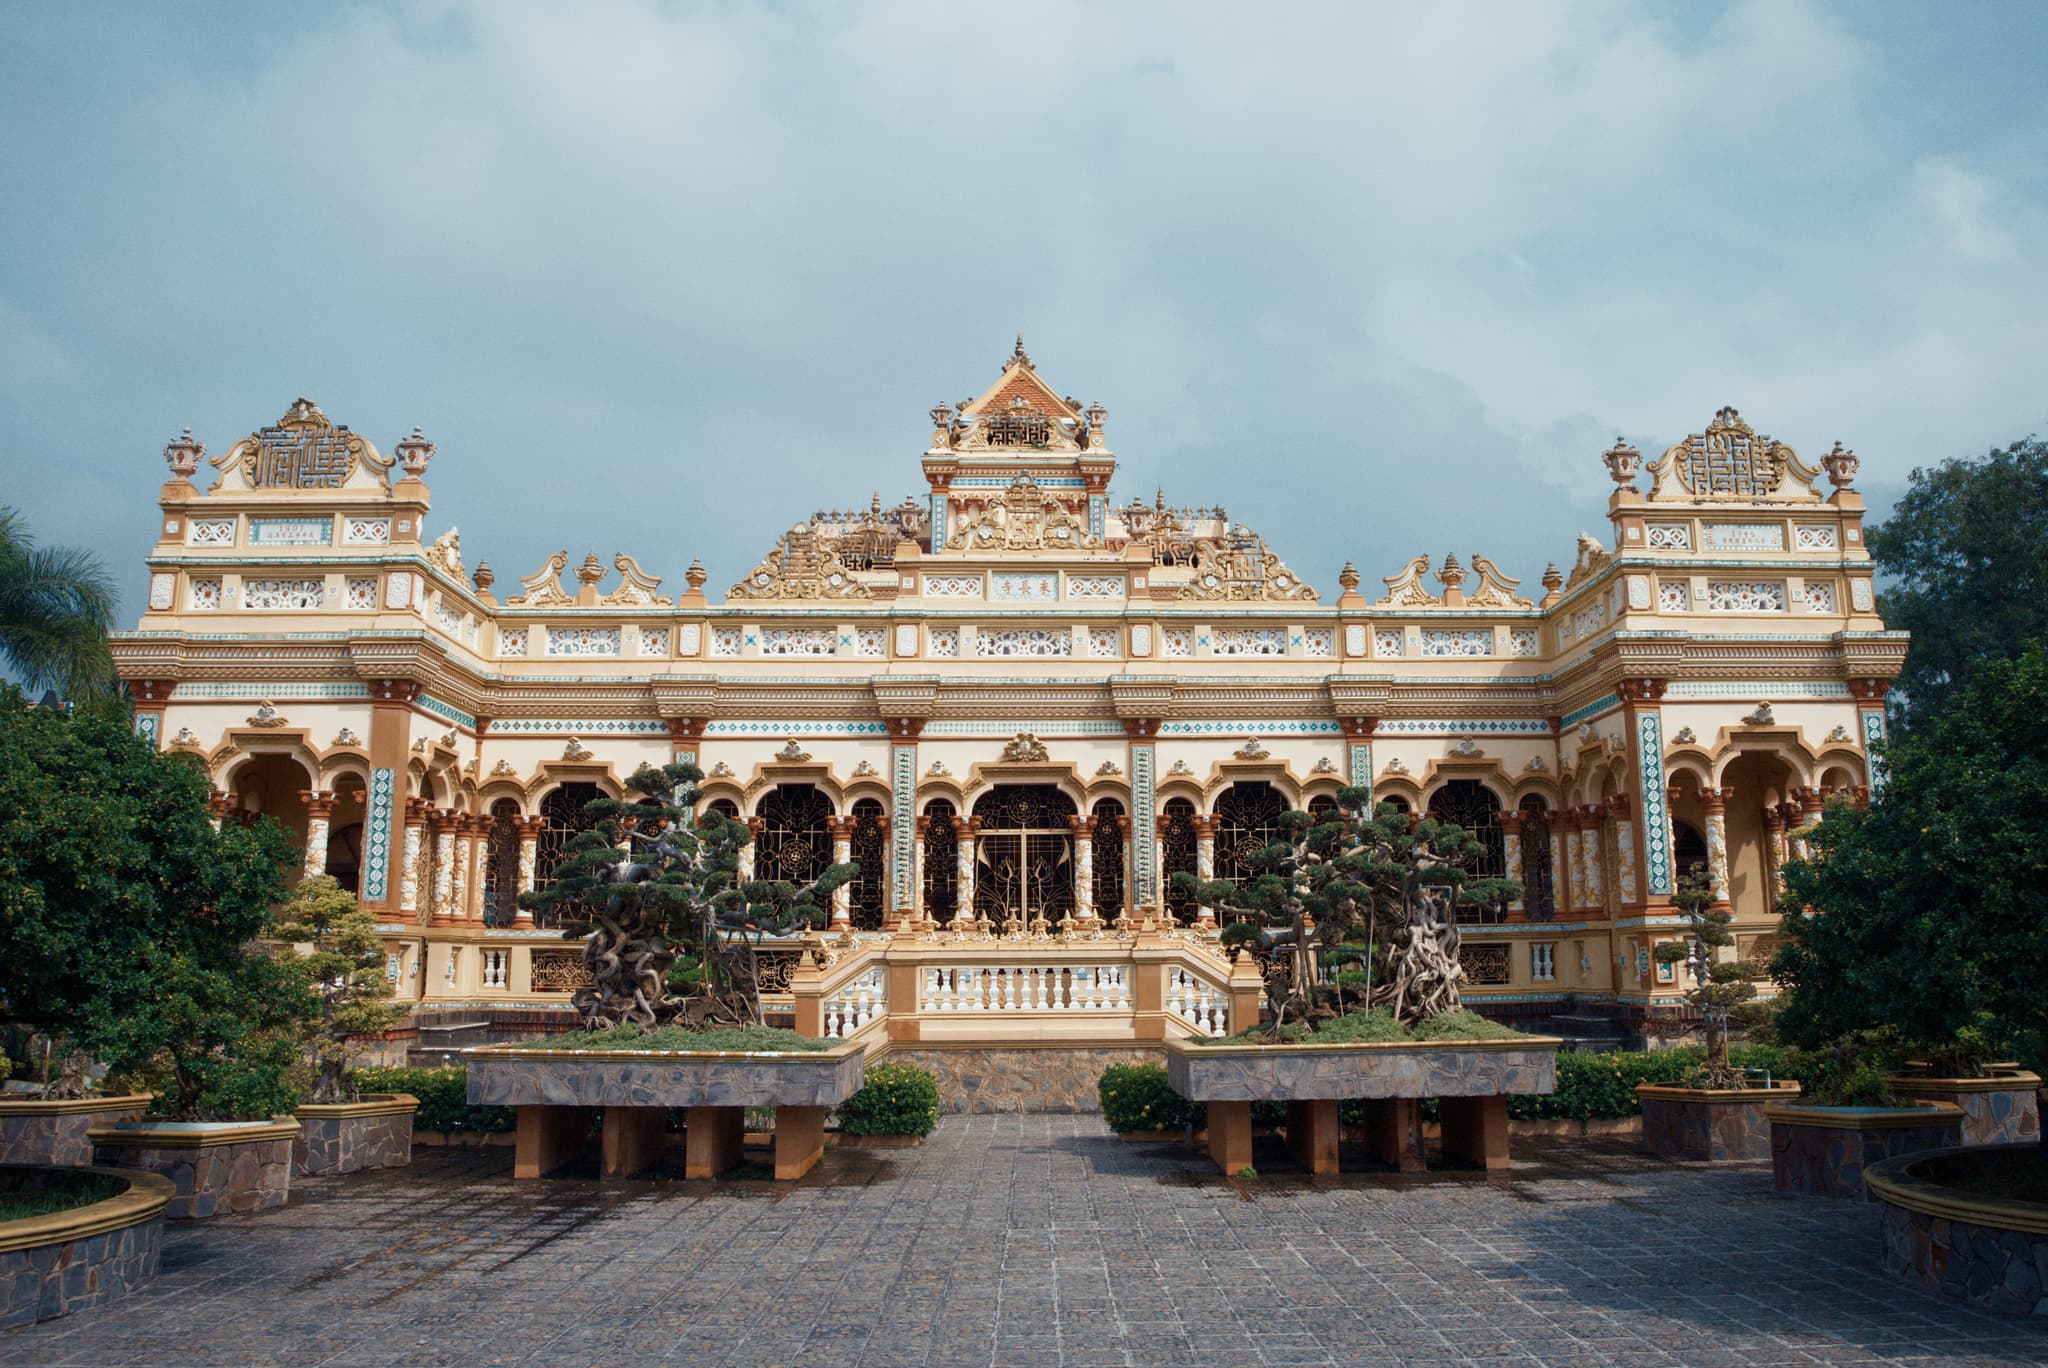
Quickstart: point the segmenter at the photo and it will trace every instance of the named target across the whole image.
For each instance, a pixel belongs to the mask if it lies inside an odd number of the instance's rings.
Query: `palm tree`
[[[0,657],[28,690],[53,685],[74,700],[111,692],[117,680],[105,638],[114,617],[115,593],[109,575],[96,555],[76,548],[38,548],[18,510],[0,506]]]

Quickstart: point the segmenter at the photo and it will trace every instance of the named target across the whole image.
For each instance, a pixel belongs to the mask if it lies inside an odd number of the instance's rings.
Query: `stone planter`
[[[1981,1196],[1954,1186],[1958,1179],[2005,1166],[2048,1165],[2048,1154],[1996,1145],[1932,1150],[1885,1160],[1871,1166],[1864,1177],[1872,1197],[1883,1204],[1882,1262],[1887,1271],[1909,1283],[1992,1311],[2048,1318],[2048,1204]]]
[[[301,1129],[293,1147],[293,1173],[304,1175],[353,1172],[384,1167],[403,1167],[410,1163],[413,1119],[419,1100],[407,1094],[367,1095],[355,1103],[301,1105],[294,1113]]]
[[[1964,1113],[1962,1140],[1965,1145],[2038,1144],[2042,1135],[2039,1093],[2041,1078],[2016,1066],[1991,1065],[1987,1078],[1950,1078],[1912,1071],[1889,1079],[1892,1090],[1903,1098],[1952,1103]]]
[[[518,1108],[514,1177],[535,1179],[563,1166],[583,1151],[591,1108],[602,1109],[602,1172],[608,1177],[624,1176],[661,1163],[668,1108],[686,1108],[685,1177],[712,1177],[736,1165],[741,1157],[746,1107],[775,1107],[775,1177],[798,1179],[823,1157],[825,1111],[852,1096],[864,1082],[865,1045],[851,1042],[817,1052],[603,1051],[485,1046],[464,1051],[470,1104]]]
[[[167,1211],[168,1220],[200,1220],[223,1214],[247,1214],[284,1205],[288,1198],[293,1146],[301,1130],[296,1119],[283,1118],[270,1121],[203,1122],[131,1122],[93,1130],[90,1134],[96,1163],[156,1173],[170,1180],[175,1190]]]
[[[1709,1090],[1640,1083],[1635,1089],[1641,1105],[1641,1132],[1644,1149],[1660,1157],[1707,1162],[1769,1159],[1772,1153],[1770,1126],[1763,1113],[1769,1104],[1796,1102],[1802,1092],[1797,1081],[1784,1081],[1765,1087],[1722,1090]]]
[[[1863,1181],[1865,1169],[1887,1158],[1957,1145],[1963,1118],[1959,1108],[1943,1102],[1901,1107],[1839,1107],[1775,1103],[1764,1110],[1770,1127],[1774,1185],[1777,1191],[1856,1200],[1871,1200]]]
[[[116,1300],[148,1281],[157,1272],[163,1223],[175,1190],[169,1181],[153,1173],[65,1166],[74,1170],[120,1178],[127,1189],[93,1204],[54,1214],[0,1222],[0,1330],[25,1326]]]
[[[49,1100],[21,1098],[0,1098],[0,1164],[78,1166],[92,1163],[92,1145],[87,1135],[91,1129],[141,1117],[153,1100],[149,1094],[120,1094],[73,1099]]]
[[[1313,1173],[1337,1172],[1339,1144],[1338,1103],[1356,1098],[1365,1104],[1368,1153],[1405,1172],[1423,1168],[1420,1100],[1438,1098],[1445,1153],[1490,1171],[1508,1168],[1507,1095],[1551,1093],[1555,1087],[1556,1038],[1524,1035],[1496,1041],[1352,1044],[1202,1045],[1172,1040],[1166,1043],[1169,1082],[1183,1097],[1208,1104],[1208,1151],[1223,1172],[1234,1174],[1251,1163],[1251,1103],[1259,1101],[1287,1102],[1287,1139],[1298,1160]]]

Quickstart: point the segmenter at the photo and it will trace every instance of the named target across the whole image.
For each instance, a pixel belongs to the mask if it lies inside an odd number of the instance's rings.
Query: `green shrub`
[[[405,1093],[415,1097],[421,1102],[413,1123],[418,1129],[445,1132],[494,1133],[512,1131],[517,1121],[515,1108],[471,1105],[467,1099],[467,1070],[459,1065],[431,1069],[410,1067],[366,1067],[355,1070],[352,1078],[361,1094]]]
[[[863,1087],[839,1106],[837,1112],[841,1133],[852,1135],[926,1136],[938,1125],[940,1100],[936,1077],[928,1070],[912,1064],[885,1062],[867,1067]]]
[[[1206,1107],[1182,1097],[1171,1088],[1165,1068],[1155,1064],[1112,1065],[1104,1071],[1097,1085],[1105,1122],[1117,1132],[1201,1126],[1206,1123]]]

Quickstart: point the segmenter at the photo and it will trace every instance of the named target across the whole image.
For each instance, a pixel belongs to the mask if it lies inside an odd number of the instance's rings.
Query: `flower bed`
[[[1662,1157],[1701,1161],[1755,1160],[1771,1158],[1771,1130],[1764,1111],[1769,1104],[1797,1101],[1802,1092],[1797,1081],[1784,1081],[1766,1087],[1714,1090],[1640,1083],[1635,1090],[1641,1104],[1643,1148]]]
[[[1902,1107],[1826,1106],[1775,1103],[1764,1110],[1770,1125],[1774,1184],[1777,1191],[1858,1200],[1873,1200],[1865,1190],[1864,1170],[1882,1160],[1906,1154],[1957,1145],[1961,1131],[1962,1111],[1949,1103],[1932,1103]]]
[[[1998,1312],[2048,1317],[2048,1156],[2035,1149],[1996,1145],[1937,1149],[1884,1160],[1871,1166],[1864,1177],[1872,1197],[1884,1205],[1882,1264],[1893,1275],[1934,1292]]]
[[[405,1094],[369,1095],[351,1103],[301,1105],[295,1112],[301,1131],[293,1146],[294,1173],[306,1175],[355,1172],[374,1168],[406,1166],[410,1161],[413,1123],[419,1100]]]
[[[298,1121],[287,1118],[274,1121],[195,1122],[141,1121],[94,1129],[90,1134],[96,1163],[156,1173],[171,1181],[174,1191],[166,1213],[170,1220],[206,1219],[221,1214],[245,1214],[284,1205],[288,1198],[293,1144],[300,1132]]]
[[[106,1190],[107,1195],[80,1203],[64,1202],[62,1209],[0,1222],[0,1329],[30,1325],[117,1299],[143,1284],[157,1272],[163,1222],[175,1190],[170,1181],[155,1174],[93,1167],[57,1169],[0,1166],[0,1191],[48,1185],[67,1176],[91,1183],[90,1192],[59,1193],[60,1200]]]
[[[94,1128],[141,1117],[154,1099],[147,1093],[96,1096],[74,1099],[0,1098],[0,1164],[59,1165],[86,1165],[92,1162],[92,1146],[87,1134]]]
[[[2040,1076],[2014,1066],[1993,1066],[1980,1078],[1942,1077],[1924,1072],[1908,1072],[1890,1077],[1891,1090],[1901,1098],[1952,1103],[1963,1112],[1962,1140],[1965,1145],[2037,1144],[2042,1136],[2038,1095]]]

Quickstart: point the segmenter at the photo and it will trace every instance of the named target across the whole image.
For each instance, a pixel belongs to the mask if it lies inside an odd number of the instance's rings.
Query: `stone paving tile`
[[[171,1229],[159,1279],[126,1302],[0,1336],[0,1365],[308,1365],[677,1363],[820,1368],[1122,1368],[1126,1365],[1481,1364],[1513,1365],[2048,1363],[2048,1325],[1990,1317],[1893,1284],[1875,1271],[1876,1213],[1859,1205],[1773,1195],[1763,1166],[1668,1167],[1607,1141],[1520,1141],[1511,1174],[1289,1176],[1279,1153],[1259,1152],[1260,1180],[1226,1182],[1190,1150],[1118,1142],[1091,1116],[952,1116],[921,1149],[835,1151],[803,1183],[562,1180],[514,1183],[506,1149],[417,1150],[412,1169],[298,1181],[286,1209]]]

